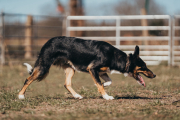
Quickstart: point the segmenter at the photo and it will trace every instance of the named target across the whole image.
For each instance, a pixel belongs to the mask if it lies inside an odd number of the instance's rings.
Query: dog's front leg
[[[106,73],[98,75],[105,81],[103,84],[104,87],[111,85],[112,81],[107,74],[108,73]]]
[[[103,84],[101,84],[101,80],[100,82],[98,71],[95,70],[97,69],[89,68],[88,70],[93,79],[93,80],[95,83],[98,89],[98,90],[101,94],[103,98],[107,100],[110,100],[115,99],[111,96],[110,96],[105,92]]]

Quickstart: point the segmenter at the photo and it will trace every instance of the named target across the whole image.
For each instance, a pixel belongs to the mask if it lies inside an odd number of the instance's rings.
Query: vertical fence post
[[[173,22],[172,25],[172,65],[173,67],[175,65],[174,58],[175,53],[174,55],[174,49],[175,41],[174,43],[175,35],[175,17],[174,15],[172,22]]]
[[[0,39],[1,51],[1,57],[0,55],[1,59],[1,65],[5,64],[5,53],[4,40],[4,27],[5,29],[4,20],[4,14],[2,11],[1,16],[1,31],[0,35],[1,41]]]
[[[119,49],[120,45],[120,28],[119,30],[120,24],[120,17],[117,17],[116,20],[116,47],[118,47]]]
[[[148,26],[148,20],[146,19],[141,19],[141,26]],[[142,36],[145,37],[149,36],[148,30],[142,30]],[[147,15],[146,10],[147,9],[143,8],[141,10],[141,15]],[[148,40],[143,40],[142,43],[142,45],[148,45]],[[143,49],[144,51],[148,51],[148,49]]]
[[[33,17],[29,15],[30,16],[27,16],[26,28],[25,33],[25,56],[23,56],[27,59],[31,58],[32,56],[32,52],[31,54],[32,48],[31,49],[32,41],[32,25]]]
[[[4,63],[5,65],[5,52],[4,39],[4,26],[5,28],[4,21],[4,14],[2,11],[0,15],[1,19],[0,21],[1,21],[0,25],[1,29],[0,34],[0,73],[2,73],[3,65]]]
[[[169,38],[168,45],[169,43],[169,52],[168,57],[169,55],[168,65],[171,65],[171,58],[172,60],[171,55],[171,48],[172,50],[171,41],[171,36],[172,28],[171,30],[172,26],[171,28],[172,25],[171,20],[171,16],[169,16],[169,30],[168,34]]]

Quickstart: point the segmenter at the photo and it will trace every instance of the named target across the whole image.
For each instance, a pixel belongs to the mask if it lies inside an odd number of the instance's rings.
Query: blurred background
[[[179,27],[180,19],[180,9],[179,7],[180,1],[176,0],[103,0],[32,0],[0,0],[0,8],[1,12],[0,17],[0,59],[1,65],[8,65],[12,66],[15,64],[21,64],[24,62],[30,62],[34,63],[43,44],[52,37],[59,36],[68,36],[77,37],[85,39],[100,40],[105,41],[126,52],[127,53],[133,52],[135,45],[139,45],[141,50],[140,54],[142,59],[145,60],[148,65],[160,65],[160,64],[172,66],[180,66],[180,39],[179,35],[180,25]]]

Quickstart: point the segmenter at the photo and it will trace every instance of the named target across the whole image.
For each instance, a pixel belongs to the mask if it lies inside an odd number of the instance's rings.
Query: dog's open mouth
[[[142,77],[138,74],[137,77],[137,82],[141,85],[145,87],[146,87],[145,83]]]

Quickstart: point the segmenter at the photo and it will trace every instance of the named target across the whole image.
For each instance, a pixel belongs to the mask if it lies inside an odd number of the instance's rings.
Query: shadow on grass
[[[172,102],[172,106],[173,105],[180,107],[180,100],[179,100]]]
[[[81,99],[104,99],[100,96],[88,97],[85,96]],[[67,99],[77,99],[73,97],[66,97],[68,98],[64,98]]]
[[[153,99],[151,100],[156,99],[163,99],[160,97],[147,97],[133,96],[121,96],[123,97],[119,96],[116,96],[113,98],[118,99]],[[103,97],[101,96],[96,96],[92,97],[83,97],[83,99],[103,99]],[[59,98],[53,97],[53,99],[67,99],[65,100],[72,99],[76,99],[73,97],[67,97]]]
[[[115,100],[120,99],[147,99],[151,100],[156,99],[163,99],[160,97],[147,97],[133,96],[125,96],[119,97],[121,96],[115,96],[115,98],[114,96]],[[83,97],[83,99],[103,99],[103,97],[101,96],[98,96],[94,97]],[[76,99],[73,97],[66,97],[68,98],[64,98],[67,99]]]
[[[115,96],[115,99],[163,99],[159,97],[147,97],[133,96],[125,96],[119,97],[121,96]]]
[[[118,99],[153,99],[151,100],[156,99],[164,99],[160,97],[147,97],[133,96],[114,96],[115,100]],[[91,97],[83,96],[83,99],[103,99],[103,97],[101,96],[93,96]],[[75,101],[75,98],[73,97],[68,97],[62,96],[64,97],[53,97],[53,99],[66,99],[66,100],[70,99],[74,99]],[[76,100],[77,100],[77,99],[76,98]]]

